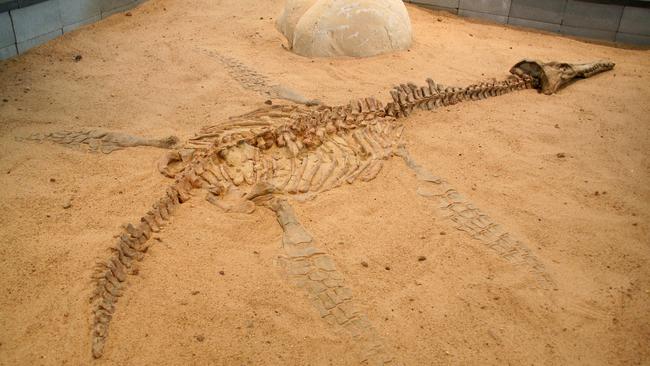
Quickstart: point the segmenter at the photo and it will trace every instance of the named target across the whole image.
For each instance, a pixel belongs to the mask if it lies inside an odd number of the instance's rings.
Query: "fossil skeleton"
[[[548,64],[525,61],[513,67],[511,76],[504,81],[482,83],[463,88],[445,87],[428,78],[426,86],[419,87],[411,83],[398,86],[391,91],[392,101],[386,105],[373,98],[357,99],[342,107],[279,105],[265,107],[214,126],[205,127],[181,149],[166,154],[159,164],[160,171],[175,181],[137,224],[124,227],[109,259],[99,264],[94,275],[92,353],[96,359],[102,356],[115,306],[124,289],[128,275],[133,274],[136,263],[144,257],[152,234],[161,230],[180,205],[202,191],[210,202],[229,212],[252,212],[256,206],[264,206],[274,211],[284,232],[283,241],[284,257],[280,262],[292,283],[306,291],[323,319],[345,331],[359,343],[362,363],[381,365],[396,361],[358,305],[331,257],[318,248],[315,241],[296,218],[287,198],[305,199],[347,183],[372,180],[380,173],[384,160],[399,155],[416,174],[421,184],[418,194],[439,204],[442,211],[461,229],[512,263],[525,266],[536,275],[542,287],[554,284],[543,265],[523,243],[514,238],[463,197],[446,181],[429,173],[410,157],[401,136],[404,129],[400,121],[415,109],[431,110],[465,101],[478,100],[518,90],[536,88],[549,93],[573,77],[587,77],[613,68],[614,63],[600,62],[588,65]]]

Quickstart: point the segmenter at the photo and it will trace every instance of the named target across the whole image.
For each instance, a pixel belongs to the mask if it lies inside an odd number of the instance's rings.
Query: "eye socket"
[[[521,75],[528,75],[535,78],[540,78],[544,74],[543,69],[539,63],[532,61],[522,61],[513,67],[514,73]]]

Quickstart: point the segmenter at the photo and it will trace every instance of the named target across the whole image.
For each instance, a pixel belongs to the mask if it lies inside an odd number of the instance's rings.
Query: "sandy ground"
[[[549,98],[532,90],[412,115],[406,122],[406,136],[413,156],[435,173],[446,178],[479,207],[528,244],[558,285],[541,290],[527,269],[513,266],[440,216],[430,202],[416,195],[417,179],[398,158],[392,159],[376,180],[340,188],[294,206],[303,223],[332,257],[400,365],[478,364],[547,365],[650,365],[650,52],[589,44],[565,38],[475,22],[409,6],[416,41],[408,52],[363,59],[308,60],[286,51],[272,23],[283,2],[151,0],[126,16],[118,14],[0,64],[0,230],[0,364],[137,365],[182,364],[267,365],[356,365],[355,344],[320,318],[303,291],[293,288],[278,270],[281,231],[271,211],[259,209],[251,215],[228,215],[199,198],[183,206],[146,258],[117,305],[104,358],[93,362],[90,351],[90,278],[95,261],[104,258],[120,225],[138,219],[164,190],[168,180],[156,172],[155,162],[164,150],[145,147],[98,155],[53,144],[18,141],[16,137],[71,128],[99,127],[147,136],[177,135],[186,139],[201,127],[259,107],[267,98],[236,83],[218,60],[201,51],[210,50],[240,60],[271,79],[332,105],[357,97],[375,95],[386,101],[388,89],[396,83],[433,77],[438,82],[460,86],[485,79],[505,77],[510,66],[525,57],[574,62],[608,58],[618,63],[614,71],[580,82]],[[72,208],[62,207],[71,198]]]

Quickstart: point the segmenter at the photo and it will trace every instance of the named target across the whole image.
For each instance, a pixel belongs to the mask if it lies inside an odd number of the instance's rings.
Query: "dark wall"
[[[442,9],[463,16],[484,19],[500,23],[543,30],[556,33],[592,39],[646,46],[650,45],[650,0],[465,0],[406,0],[409,2],[433,9]]]
[[[29,49],[77,28],[83,25],[95,22],[114,13],[134,7],[143,0],[49,0],[45,1],[39,0],[0,0],[0,9],[11,9],[7,11],[0,11],[0,60],[12,57]]]

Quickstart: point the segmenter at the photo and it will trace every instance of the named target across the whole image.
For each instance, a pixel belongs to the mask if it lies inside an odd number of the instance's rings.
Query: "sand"
[[[260,208],[251,215],[223,213],[199,197],[182,206],[148,254],[117,305],[104,358],[93,362],[90,349],[92,270],[96,261],[104,258],[121,225],[138,219],[169,183],[154,167],[164,150],[150,147],[131,148],[104,155],[52,144],[20,141],[17,137],[66,129],[101,128],[152,137],[174,135],[187,139],[200,128],[259,107],[268,97],[239,85],[209,50],[237,59],[274,81],[331,105],[371,94],[386,101],[394,83],[432,78],[441,83],[461,86],[486,79],[506,77],[509,67],[524,57],[573,62],[610,59],[617,63],[616,70],[577,83],[551,97],[529,90],[430,112],[420,111],[407,118],[405,135],[413,157],[457,187],[470,200],[529,246],[557,285],[543,290],[526,268],[511,265],[482,244],[459,231],[416,193],[417,179],[401,160],[393,158],[375,181],[341,187],[294,206],[299,219],[333,258],[363,308],[400,365],[476,364],[551,365],[639,365],[650,363],[650,52],[616,48],[545,34],[482,23],[408,6],[415,41],[410,51],[363,59],[307,59],[286,51],[273,23],[282,1],[191,1],[151,0],[138,8],[90,25],[0,64],[0,116],[0,365],[159,365],[163,364],[266,365],[352,365],[358,362],[354,341],[320,319],[304,292],[291,286],[278,267],[281,231],[271,211]]]

